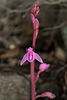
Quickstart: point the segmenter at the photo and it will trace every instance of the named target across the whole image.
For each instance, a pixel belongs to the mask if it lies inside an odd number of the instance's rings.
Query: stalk
[[[34,76],[34,62],[35,61],[31,62],[31,100],[35,100],[35,89]]]
[[[35,77],[34,69],[35,65],[35,61],[31,62],[31,100],[35,100],[35,84],[34,77],[35,79],[34,75]],[[32,42],[33,51],[35,51],[35,44],[36,43],[35,32],[37,31],[33,30],[33,44]]]

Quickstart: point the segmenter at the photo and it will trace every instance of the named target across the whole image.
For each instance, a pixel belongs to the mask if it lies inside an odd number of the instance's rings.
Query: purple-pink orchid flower
[[[49,64],[44,63],[40,64],[38,73],[37,74],[35,80],[35,84],[39,78],[40,73],[44,71],[50,67],[50,64]]]
[[[46,92],[40,95],[37,95],[36,98],[43,97],[50,97],[48,98],[52,99],[56,97],[53,93],[49,92]]]
[[[41,72],[42,72],[49,68],[50,66],[50,64],[42,63],[41,65],[40,63],[39,70]]]
[[[35,59],[42,63],[43,63],[42,59],[41,58],[38,54],[33,51],[33,48],[29,47],[27,50],[27,52],[22,59],[20,65],[22,65],[26,60],[30,62],[33,62]]]

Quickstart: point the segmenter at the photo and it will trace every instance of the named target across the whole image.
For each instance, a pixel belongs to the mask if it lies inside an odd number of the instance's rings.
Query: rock
[[[12,74],[0,73],[0,100],[30,100],[30,90],[29,92],[30,88],[30,84],[29,81],[22,76],[16,75],[17,74]]]

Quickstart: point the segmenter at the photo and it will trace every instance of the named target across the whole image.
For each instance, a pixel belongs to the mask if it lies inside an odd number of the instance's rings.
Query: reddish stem
[[[31,62],[31,100],[35,100],[35,89],[34,76],[34,62],[35,61]]]
[[[35,76],[34,71],[35,61],[34,61],[32,62],[31,63],[31,100],[35,100],[35,83],[34,78]],[[36,39],[35,34],[36,30],[33,30],[33,44],[32,42],[33,51],[35,51],[35,45]]]

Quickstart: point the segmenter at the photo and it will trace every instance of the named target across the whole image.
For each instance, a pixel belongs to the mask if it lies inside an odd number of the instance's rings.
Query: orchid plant
[[[41,57],[36,53],[35,52],[35,47],[36,39],[38,35],[39,23],[38,19],[36,18],[39,12],[39,3],[36,3],[34,7],[32,8],[30,13],[31,19],[33,26],[33,40],[32,47],[29,47],[27,50],[27,52],[23,57],[20,64],[21,66],[26,60],[31,63],[31,67],[30,65],[31,71],[31,100],[35,100],[36,98],[43,97],[49,97],[51,99],[55,98],[55,95],[54,94],[50,92],[46,92],[42,94],[38,95],[35,95],[36,91],[35,93],[35,88],[37,81],[39,78],[40,73],[44,71],[50,67],[50,64],[48,64],[44,63]],[[41,63],[39,67],[39,70],[36,75],[36,78],[34,73],[35,63],[35,59]]]

